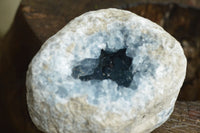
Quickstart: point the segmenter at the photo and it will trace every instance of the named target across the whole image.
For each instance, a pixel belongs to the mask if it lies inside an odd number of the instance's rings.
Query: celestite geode
[[[186,69],[186,59],[179,43],[169,34],[156,24],[131,12],[117,9],[101,9],[103,10],[92,11],[84,14],[74,19],[56,34],[47,40],[33,59],[29,66],[26,83],[27,89],[27,100],[29,112],[33,122],[42,131],[48,133],[146,133],[150,132],[165,122],[169,117],[173,110],[176,99],[185,77]]]

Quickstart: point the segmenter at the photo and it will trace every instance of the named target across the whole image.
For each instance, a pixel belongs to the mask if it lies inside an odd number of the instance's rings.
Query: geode
[[[186,59],[179,43],[169,34],[156,24],[131,12],[117,9],[101,9],[103,10],[92,11],[84,14],[76,18],[70,22],[61,30],[45,42],[39,51],[32,60],[28,68],[26,84],[27,88],[27,100],[29,112],[33,122],[42,131],[48,133],[145,133],[150,132],[165,122],[173,111],[174,105],[181,86],[185,77],[186,69]]]

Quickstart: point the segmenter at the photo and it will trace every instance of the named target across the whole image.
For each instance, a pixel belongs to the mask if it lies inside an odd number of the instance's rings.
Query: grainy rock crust
[[[57,33],[45,42],[30,64],[27,73],[27,78],[26,82],[27,90],[27,100],[29,112],[33,122],[42,131],[48,133],[145,133],[150,132],[165,122],[173,111],[175,102],[185,77],[186,69],[186,59],[180,44],[170,35],[159,26],[151,21],[136,15],[128,11],[116,9],[101,9],[103,10],[92,11],[84,14],[76,18],[69,23]],[[84,65],[83,70],[80,76],[91,74],[96,64],[93,60],[89,60],[88,65],[83,61],[86,59],[98,59],[102,50],[113,52],[126,48],[126,55],[132,58],[132,68],[133,78],[131,84],[127,87],[121,86],[109,79],[101,80],[96,80],[82,81],[72,76],[73,68],[78,65]]]

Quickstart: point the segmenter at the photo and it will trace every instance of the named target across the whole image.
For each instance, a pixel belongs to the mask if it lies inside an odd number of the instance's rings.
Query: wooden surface
[[[175,107],[174,111],[170,117],[170,119],[160,127],[156,129],[153,133],[200,133],[200,101],[192,102],[183,102],[177,101]]]
[[[156,4],[136,3],[140,0],[58,0],[23,0],[19,9],[14,23],[10,31],[3,41],[0,44],[0,103],[1,107],[0,114],[0,127],[1,131],[8,133],[41,133],[33,124],[28,114],[25,95],[26,91],[25,86],[25,80],[26,72],[29,62],[45,40],[49,37],[54,34],[73,18],[87,11],[103,8],[114,7],[126,9],[148,18],[162,26],[170,33],[182,43],[186,55],[188,59],[188,71],[187,76],[179,97],[180,100],[200,100],[200,73],[199,68],[200,44],[200,12],[198,8],[200,7],[200,1],[196,0],[168,0],[164,2],[161,0],[151,0],[154,2],[158,2],[163,4]],[[200,101],[190,101],[186,102],[182,101],[177,101],[174,111],[169,120],[164,124],[152,133],[200,133]],[[175,1],[179,5],[170,3],[171,1]],[[190,7],[195,7],[195,9]]]
[[[22,8],[23,12],[28,24],[37,37],[38,38],[43,42],[52,35],[54,34],[65,25],[72,19],[88,11],[95,10],[103,8],[121,8],[125,9],[128,8],[145,3],[147,2],[145,1],[151,1],[154,3],[161,3],[165,5],[169,4],[170,3],[178,3],[180,6],[185,7],[189,7],[200,8],[200,1],[198,0],[22,0]],[[134,11],[140,15],[145,16],[145,14],[142,14],[144,13],[149,13],[145,12],[144,9],[145,7],[141,8],[139,7]],[[156,17],[154,16],[160,17],[156,14],[153,16],[148,16],[151,17]],[[156,9],[151,9],[157,13]],[[141,14],[139,12],[143,10],[143,13]],[[165,10],[160,9],[163,11]]]

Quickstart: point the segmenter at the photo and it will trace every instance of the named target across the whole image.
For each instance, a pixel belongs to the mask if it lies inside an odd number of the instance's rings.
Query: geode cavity
[[[83,61],[82,61],[81,65],[77,66],[72,69],[73,70],[72,75],[74,78],[78,78],[82,80],[82,81],[95,80],[99,80],[110,79],[114,81],[119,85],[126,87],[128,87],[132,81],[133,76],[131,64],[132,64],[132,58],[127,56],[126,57],[125,51],[126,53],[126,49],[121,49],[116,52],[107,52],[103,50],[101,50],[101,54],[99,58],[97,59],[86,59]],[[85,69],[91,69],[91,67],[95,64],[88,62],[89,60],[92,61],[92,60],[98,64],[96,68],[94,68],[93,73],[88,75],[82,76],[85,71],[88,71]]]

